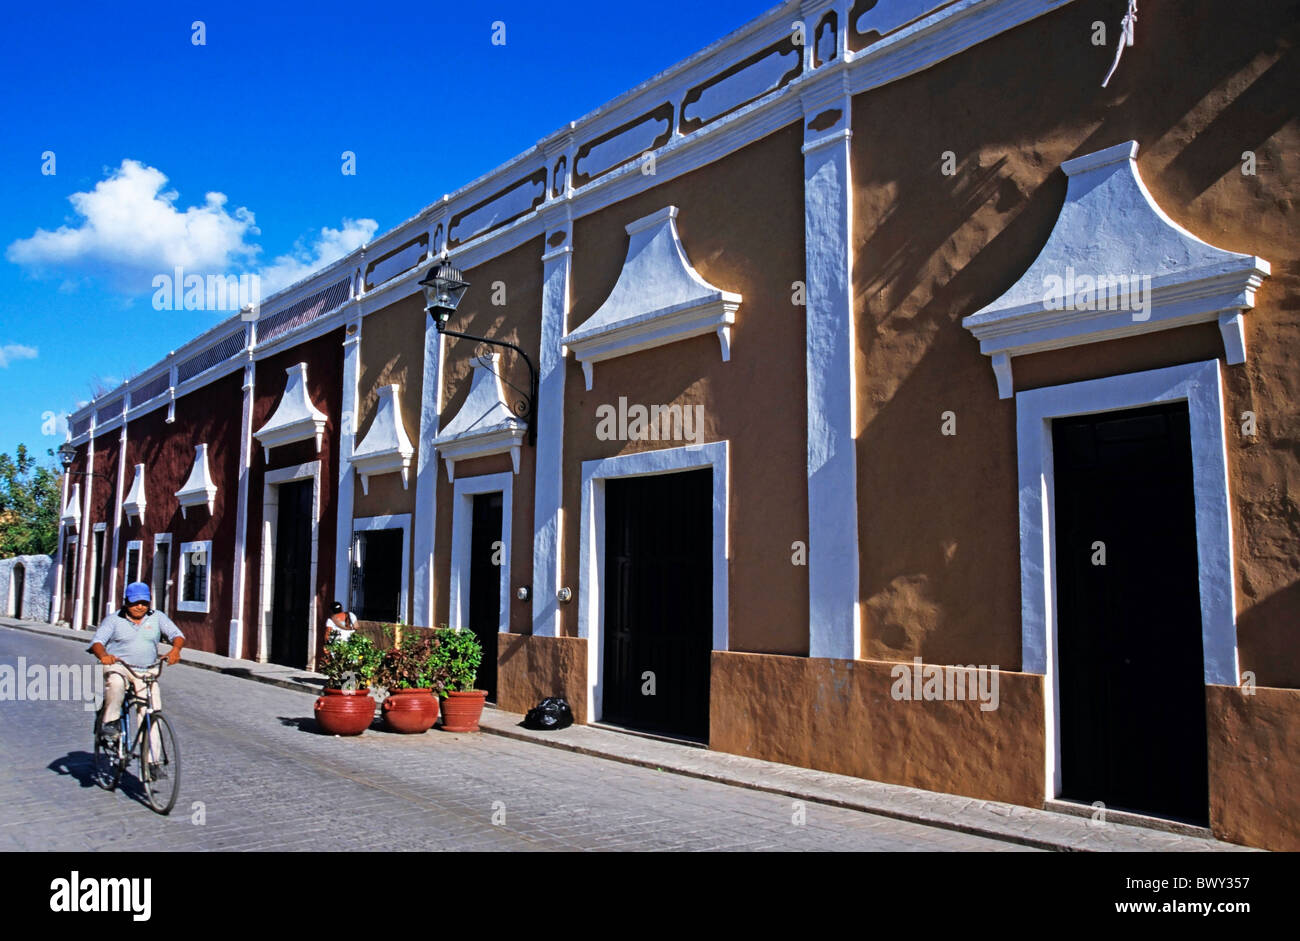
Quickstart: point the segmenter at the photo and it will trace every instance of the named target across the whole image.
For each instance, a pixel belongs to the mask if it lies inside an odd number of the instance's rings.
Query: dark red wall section
[[[317,583],[314,587],[318,623],[335,595],[333,586],[337,521],[338,424],[342,409],[343,332],[340,328],[257,362],[252,427],[254,432],[265,424],[278,405],[286,384],[286,371],[297,364],[306,362],[309,398],[327,417],[322,444],[318,453],[314,439],[272,448],[269,463],[255,437],[249,479],[247,582],[244,603],[244,640],[242,657],[256,659],[258,612],[261,595],[261,566],[264,480],[266,472],[320,460],[321,466],[317,564]],[[317,655],[323,647],[323,637],[317,636]]]
[[[186,636],[187,647],[227,654],[232,601],[236,533],[243,374],[241,369],[177,399],[174,423],[166,423],[166,405],[132,421],[128,430],[126,487],[133,477],[135,464],[144,463],[147,505],[143,522],[124,523],[118,557],[119,585],[125,574],[126,542],[139,538],[143,543],[142,570],[147,575],[152,568],[154,534],[172,533],[173,543],[170,577],[173,581],[172,616]],[[180,589],[179,549],[183,542],[212,540],[209,568],[209,611],[205,614],[178,611],[176,604]],[[208,468],[218,489],[211,515],[205,506],[187,508],[184,517],[174,493],[187,481],[194,463],[196,445],[207,443]]]

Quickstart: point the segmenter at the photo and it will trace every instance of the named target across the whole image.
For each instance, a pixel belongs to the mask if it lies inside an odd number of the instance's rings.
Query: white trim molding
[[[564,336],[562,343],[582,365],[587,389],[592,389],[594,363],[705,334],[716,333],[720,341],[723,362],[729,361],[732,328],[742,295],[715,287],[698,274],[687,257],[676,228],[677,207],[669,206],[625,226],[630,238],[624,265],[609,296],[580,327]]]
[[[182,543],[180,547],[179,571],[180,577],[180,589],[176,605],[176,611],[194,613],[210,613],[211,581],[213,568],[212,551],[212,540],[199,541]],[[192,567],[202,564],[204,570],[204,589],[202,601],[185,600],[187,574]],[[195,561],[194,556],[201,553],[202,562]]]
[[[729,650],[729,442],[720,441],[701,445],[660,449],[583,462],[582,466],[578,608],[579,636],[587,639],[588,722],[597,721],[602,714],[603,700],[605,581],[605,481],[614,478],[656,475],[703,468],[712,468],[712,540],[713,546],[712,569],[712,650]]]
[[[566,366],[561,343],[566,330],[571,294],[573,251],[571,234],[572,220],[567,204],[562,204],[563,214],[557,209],[549,224],[546,241],[547,249],[542,256],[543,272],[538,401],[536,407],[540,424],[547,433],[538,437],[535,454],[533,565],[531,600],[533,635],[538,636],[560,637],[562,618],[556,595],[561,583],[562,558],[564,457],[563,453],[564,407]],[[562,181],[567,188],[570,181],[567,177]]]
[[[431,318],[426,315],[425,321],[420,423],[416,472],[415,519],[413,542],[412,624],[431,626],[434,620],[434,582],[435,566],[434,549],[436,536],[438,468],[433,440],[438,435],[441,406],[441,369],[444,345],[442,333],[437,330]]]
[[[353,548],[350,523],[354,514],[355,488],[355,471],[352,461],[357,436],[361,343],[363,320],[358,311],[359,305],[354,304],[351,309],[357,315],[344,326],[342,385],[342,419],[338,437],[339,445],[339,466],[337,484],[335,515],[337,520],[333,582],[336,600],[346,600],[351,610],[351,563]],[[354,286],[364,287],[364,273],[355,274]],[[368,494],[368,480],[364,485]]]
[[[368,495],[369,477],[387,473],[400,473],[404,490],[409,486],[409,470],[414,450],[401,419],[398,384],[379,387],[377,411],[365,438],[355,447],[350,460],[355,471],[360,474],[364,494]]]
[[[307,385],[307,364],[302,362],[288,368],[285,388],[276,409],[267,421],[254,435],[264,447],[264,457],[268,462],[271,447],[314,438],[318,453],[322,446],[323,432],[327,418],[310,400]]]
[[[126,571],[125,578],[126,585],[136,581],[140,581],[140,570],[143,566],[143,541],[139,539],[127,541],[125,549],[125,561],[124,566]],[[137,569],[135,573],[130,572],[129,558],[133,548],[137,553]]]
[[[442,431],[433,440],[446,465],[449,481],[455,481],[455,461],[507,452],[511,455],[514,473],[518,474],[522,441],[526,433],[526,424],[513,413],[506,402],[499,372],[500,354],[493,353],[481,357],[474,363],[470,390],[461,408]]]
[[[170,616],[175,610],[175,599],[174,594],[171,590],[175,584],[175,580],[170,576],[174,565],[178,564],[173,555],[173,533],[156,533],[153,538],[153,550],[150,561],[150,576],[149,583],[154,596],[152,600],[154,607],[162,611]],[[165,544],[168,548],[168,564],[164,576],[163,590],[161,600],[154,578],[159,547]],[[167,604],[168,600],[171,604],[170,611]]]
[[[452,511],[452,543],[449,614],[451,621],[449,626],[458,629],[469,629],[469,610],[473,508],[474,495],[496,492],[502,493],[502,562],[500,576],[499,633],[509,633],[510,623],[511,578],[510,573],[513,489],[513,473],[497,473],[458,479],[454,483],[454,495]]]
[[[399,617],[402,623],[407,624],[411,623],[408,618],[409,575],[412,546],[411,540],[412,518],[410,513],[381,516],[357,518],[352,521],[352,534],[346,559],[349,569],[354,559],[353,554],[357,533],[384,530],[401,530],[402,534]],[[351,580],[344,583],[348,589],[347,609],[352,610]],[[335,585],[335,600],[340,600],[337,585]]]
[[[1001,399],[1013,395],[1011,360],[1014,356],[1154,332],[1205,322],[1217,322],[1223,337],[1227,364],[1244,363],[1246,355],[1242,313],[1255,305],[1255,290],[1272,271],[1267,260],[1214,247],[1179,226],[1159,207],[1143,183],[1136,164],[1137,141],[1130,141],[1062,163],[1069,180],[1066,199],[1052,232],[1035,261],[1019,280],[997,299],[961,322],[980,342],[981,352],[991,356]]]
[[[244,631],[244,607],[247,555],[248,488],[253,451],[252,438],[252,417],[256,364],[248,354],[243,369],[243,373],[238,477],[237,482],[235,547],[232,571],[232,613],[228,636],[228,657],[242,658]],[[254,323],[246,323],[247,336],[251,337]]]
[[[1239,677],[1234,580],[1234,555],[1219,361],[1209,361],[1019,392],[1016,397],[1022,597],[1022,671],[1044,675],[1047,707],[1047,794],[1059,794],[1060,771],[1057,654],[1057,573],[1055,555],[1055,488],[1051,429],[1052,419],[1184,401],[1189,411],[1205,683],[1236,687]]]
[[[218,489],[210,473],[207,458],[207,443],[196,445],[195,459],[190,473],[182,488],[174,493],[181,508],[183,518],[186,518],[188,507],[206,506],[210,516],[214,511],[214,501]]]
[[[263,526],[261,560],[261,578],[258,617],[257,661],[267,663],[269,655],[272,607],[274,596],[275,567],[274,563],[278,520],[278,485],[308,478],[312,483],[310,583],[302,588],[309,593],[307,636],[308,670],[314,670],[318,613],[317,608],[318,565],[321,505],[321,462],[317,460],[300,465],[266,472],[264,476],[263,497]]]
[[[845,78],[821,85],[822,94],[804,96],[804,166],[807,467],[808,509],[809,657],[858,660],[861,656],[859,577],[859,516],[857,510],[855,332],[851,283],[853,232],[851,165],[851,101]]]

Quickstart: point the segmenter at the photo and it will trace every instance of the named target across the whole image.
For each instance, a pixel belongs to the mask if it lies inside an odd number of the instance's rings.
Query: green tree
[[[52,467],[41,467],[23,444],[18,444],[15,458],[0,452],[0,558],[26,554],[52,554],[57,547],[60,500],[59,476]],[[46,452],[52,457],[52,449]]]

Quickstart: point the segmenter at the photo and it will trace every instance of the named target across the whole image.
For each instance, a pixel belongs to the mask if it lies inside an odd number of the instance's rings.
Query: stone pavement
[[[483,731],[518,743],[504,752],[525,762],[538,745],[805,802],[888,818],[907,830],[917,824],[948,831],[960,841],[932,848],[963,849],[997,848],[997,844],[982,845],[989,839],[1026,848],[1074,851],[1231,851],[1245,848],[1204,837],[1107,821],[1102,825],[1084,817],[870,781],[749,758],[598,727],[576,726],[552,733],[523,729],[520,716],[488,707],[481,723]],[[294,691],[317,693],[323,687],[323,676],[273,664],[260,664],[187,649],[181,663]],[[86,644],[90,634],[38,623],[0,618],[0,625]],[[643,848],[645,841],[635,835],[637,820],[620,821],[613,843],[601,842],[599,848]],[[736,835],[718,845],[692,845],[688,839],[681,848],[749,849],[782,847],[780,840],[751,842]],[[364,745],[373,769],[382,771],[389,752],[395,766],[428,759],[428,755],[397,755],[392,745],[380,756]],[[310,742],[300,735],[293,743],[313,750],[335,740],[312,735]],[[516,849],[504,832],[483,848]],[[527,848],[562,848],[565,843],[530,840]],[[613,831],[604,825],[582,836],[604,839]],[[476,736],[445,736],[436,737],[471,744]],[[366,733],[357,742],[370,738],[400,739]],[[781,814],[789,818],[792,803],[787,801]]]

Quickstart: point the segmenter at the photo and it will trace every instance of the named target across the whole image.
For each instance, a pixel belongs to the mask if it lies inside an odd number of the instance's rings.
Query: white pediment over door
[[[142,463],[136,465],[132,484],[122,503],[123,511],[129,523],[133,518],[139,521],[143,521],[147,503],[144,486],[145,467]]]
[[[361,477],[363,493],[368,495],[369,477],[396,471],[402,475],[403,490],[408,488],[409,468],[414,450],[401,419],[398,384],[391,384],[379,388],[376,414],[364,439],[354,450],[350,462]]]
[[[187,517],[188,508],[206,506],[210,516],[214,509],[215,497],[218,489],[210,473],[207,457],[207,443],[196,445],[195,459],[190,474],[182,487],[175,495],[181,508],[183,518]]]
[[[1002,296],[961,322],[980,342],[981,351],[991,357],[1001,399],[1013,395],[1012,357],[1085,344],[1216,321],[1224,341],[1226,363],[1239,364],[1246,360],[1243,313],[1255,306],[1254,291],[1270,273],[1270,264],[1261,258],[1211,246],[1177,224],[1156,203],[1142,181],[1136,163],[1137,141],[1131,141],[1064,162],[1062,168],[1069,178],[1067,194],[1053,231],[1029,269]]]
[[[512,411],[506,401],[499,373],[500,355],[494,353],[480,358],[474,363],[470,389],[463,405],[432,442],[445,461],[449,481],[455,481],[455,462],[507,452],[511,455],[514,473],[519,473],[521,443],[527,432],[527,424]]]
[[[271,447],[314,438],[317,451],[321,449],[326,417],[310,400],[307,385],[307,366],[305,362],[286,368],[286,386],[276,409],[267,421],[254,435],[264,447],[264,456],[268,461]]]
[[[722,361],[729,361],[732,328],[742,296],[713,286],[698,274],[687,257],[676,228],[677,207],[669,206],[625,226],[630,238],[624,265],[609,296],[589,319],[562,339],[562,345],[582,363],[587,389],[592,389],[594,366],[597,362],[715,332],[720,340]]]
[[[64,525],[75,529],[79,524],[81,512],[80,483],[73,483],[69,492],[68,500],[59,519]]]

